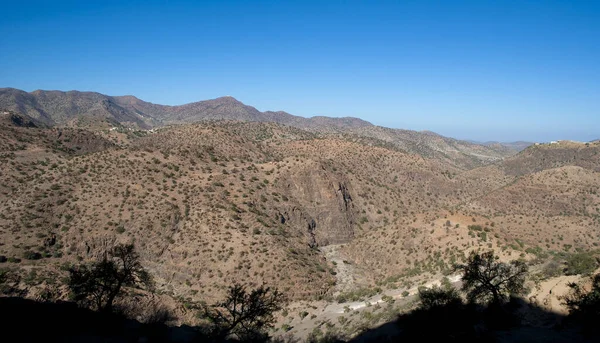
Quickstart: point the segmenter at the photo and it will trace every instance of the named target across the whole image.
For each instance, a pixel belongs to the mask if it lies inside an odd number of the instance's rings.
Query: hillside
[[[535,143],[523,141],[507,142],[501,142],[493,141],[481,142],[469,140],[469,142],[480,145],[491,146],[501,146],[509,148],[519,152],[534,144]]]
[[[493,173],[509,182],[496,184],[494,190],[480,196],[467,200],[458,207],[489,218],[492,221],[503,226],[505,231],[512,239],[548,249],[559,251],[588,250],[597,246],[600,223],[600,201],[597,190],[600,173],[600,144],[596,143],[585,144],[566,142],[532,146],[515,156],[493,166],[481,168],[488,173]]]
[[[311,320],[293,316],[279,319],[281,323],[297,325],[292,333],[301,337],[320,320],[337,320],[349,305],[369,311],[360,301],[387,294],[399,298],[452,273],[453,263],[463,261],[470,251],[493,248],[504,260],[523,258],[540,271],[554,258],[560,264],[572,253],[596,249],[600,224],[600,197],[596,189],[600,181],[600,144],[564,142],[532,146],[509,158],[476,167],[459,148],[489,149],[478,145],[455,145],[455,151],[440,152],[454,142],[436,134],[370,127],[325,133],[270,122],[213,120],[141,130],[118,126],[47,125],[40,119],[9,111],[0,116],[0,165],[3,171],[0,186],[0,264],[23,275],[22,291],[32,298],[47,293],[60,300],[68,296],[60,281],[69,265],[99,258],[115,243],[134,242],[144,265],[155,278],[157,291],[172,308],[178,303],[211,302],[223,296],[227,286],[241,279],[251,287],[265,283],[280,288],[292,301],[289,312],[311,314]],[[187,311],[179,310],[180,322],[192,319]],[[411,142],[412,146],[402,146],[397,142]]]
[[[484,146],[441,136],[431,132],[420,132],[379,127],[358,118],[333,118],[320,116],[307,118],[292,115],[283,111],[273,112],[260,112],[256,108],[246,105],[231,97],[224,97],[177,106],[158,105],[143,101],[133,96],[111,96],[90,92],[35,91],[30,93],[10,88],[2,88],[0,92],[0,108],[22,113],[49,125],[103,128],[121,125],[129,128],[140,129],[156,128],[171,124],[183,124],[209,120],[233,120],[249,122],[272,122],[322,134],[354,134],[387,142],[407,152],[419,154],[427,158],[441,159],[463,169],[471,169],[516,154],[514,149],[500,145]]]
[[[584,143],[565,141],[558,141],[560,142],[549,144],[538,144],[531,146],[518,155],[503,161],[501,167],[505,173],[512,175],[519,176],[557,167],[572,165],[596,171],[600,171],[599,167],[600,163],[600,155],[598,149],[598,142]]]
[[[442,169],[440,164],[401,152],[341,139],[319,138],[308,132],[274,124],[260,123],[218,122],[161,129],[155,133],[116,139],[118,131],[91,133],[80,129],[62,128],[41,129],[8,125],[2,127],[4,141],[2,160],[4,173],[1,227],[7,238],[0,254],[17,258],[34,249],[53,259],[94,258],[115,241],[135,240],[145,260],[167,289],[190,296],[194,290],[219,295],[219,289],[237,279],[273,282],[299,297],[327,293],[334,284],[333,268],[315,248],[323,246],[350,242],[368,226],[391,224],[407,216],[456,202],[447,196],[457,189],[443,173],[457,173],[456,169]]]

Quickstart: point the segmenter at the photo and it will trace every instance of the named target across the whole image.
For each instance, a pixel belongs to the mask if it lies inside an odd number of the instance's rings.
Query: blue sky
[[[4,3],[0,23],[0,87],[12,87],[30,91],[37,89],[89,90],[111,95],[131,94],[150,102],[173,105],[229,95],[261,110],[283,110],[298,115],[356,116],[387,127],[434,131],[452,137],[485,141],[576,139],[585,140],[600,138],[600,1],[226,1],[29,1]]]

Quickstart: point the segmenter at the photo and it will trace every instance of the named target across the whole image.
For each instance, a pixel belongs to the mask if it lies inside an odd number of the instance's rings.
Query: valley
[[[20,92],[3,90],[0,104],[7,107],[0,119],[0,223],[2,267],[22,275],[21,290],[31,298],[48,293],[52,299],[67,299],[68,291],[60,281],[71,265],[99,258],[117,243],[134,243],[143,265],[154,278],[157,294],[178,313],[177,324],[194,323],[194,316],[180,304],[211,303],[223,297],[228,287],[237,281],[254,288],[265,284],[283,291],[290,303],[278,316],[275,335],[289,334],[304,339],[314,330],[330,331],[348,339],[415,306],[419,288],[447,283],[459,286],[460,281],[452,266],[464,262],[471,251],[494,250],[503,261],[519,259],[530,264],[540,285],[555,280],[568,259],[582,253],[597,254],[600,237],[600,142],[541,144],[532,145],[521,151],[495,144],[483,145],[455,140],[431,133],[389,129],[346,118],[295,118],[273,112],[260,112],[231,98],[219,99],[167,109],[132,98],[104,98],[100,95],[32,92],[25,102],[8,103]],[[66,107],[49,106],[65,95],[80,106],[90,102],[84,115],[55,115]],[[277,116],[288,119],[270,121]]]

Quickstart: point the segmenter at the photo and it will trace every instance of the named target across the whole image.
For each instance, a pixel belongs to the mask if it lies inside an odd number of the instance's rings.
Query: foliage
[[[70,268],[68,284],[74,299],[85,306],[108,312],[112,311],[113,304],[115,299],[123,293],[123,287],[131,287],[139,285],[151,286],[151,280],[150,276],[142,266],[132,244],[124,245],[120,244],[115,246],[111,250],[107,252],[102,260],[86,265]]]
[[[569,256],[566,263],[565,275],[590,274],[596,269],[597,265],[596,259],[589,253],[577,253]]]
[[[559,262],[555,260],[551,260],[543,267],[542,274],[545,278],[555,277],[561,275],[563,270],[562,271],[562,266]]]
[[[447,289],[436,287],[431,288],[423,288],[419,289],[419,294],[420,304],[419,308],[425,310],[429,310],[435,308],[449,306],[460,306],[462,303],[460,296],[455,288],[447,288]]]
[[[38,260],[42,258],[42,255],[39,253],[28,250],[23,253],[23,257],[28,260]]]
[[[573,318],[577,319],[588,329],[597,329],[597,324],[600,320],[600,274],[596,274],[592,279],[592,284],[591,288],[588,292],[582,284],[572,283],[569,284],[570,289],[570,293],[561,298],[569,310],[569,315]]]
[[[19,285],[21,281],[21,278],[18,274],[11,270],[5,269],[0,269],[0,295],[15,296],[24,296],[24,291],[19,289]]]
[[[415,310],[406,313],[400,314],[397,321],[402,333],[397,341],[418,342],[477,342],[484,341],[475,328],[480,322],[480,315],[472,305],[465,305],[456,290],[435,287],[431,289],[423,288],[419,290],[420,304]]]
[[[282,309],[285,300],[284,295],[277,290],[263,286],[248,292],[245,287],[239,284],[235,284],[229,288],[227,298],[223,301],[209,307],[204,307],[204,316],[212,322],[214,326],[213,331],[217,339],[224,339],[228,337],[232,337],[242,341],[262,341],[268,338],[268,329],[272,328],[275,321],[274,313]]]
[[[526,276],[528,271],[528,267],[524,262],[516,260],[509,263],[500,262],[492,250],[481,254],[473,252],[469,257],[467,263],[463,265],[457,265],[456,269],[463,271],[462,282],[463,282],[462,289],[467,295],[467,299],[471,302],[483,302],[502,303],[506,301],[509,295],[515,295],[524,294],[526,290],[524,286]]]
[[[378,294],[382,292],[382,290],[380,287],[370,288],[360,288],[350,291],[344,293],[340,293],[336,298],[339,303],[359,301],[369,298]]]

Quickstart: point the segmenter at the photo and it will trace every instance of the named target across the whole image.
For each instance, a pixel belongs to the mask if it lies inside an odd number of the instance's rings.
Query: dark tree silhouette
[[[587,290],[582,284],[573,283],[569,283],[570,293],[565,296],[561,297],[561,299],[568,309],[570,317],[573,318],[582,323],[585,329],[593,331],[600,331],[598,327],[598,323],[600,320],[600,274],[596,274],[592,279],[591,289]]]
[[[70,277],[69,275],[68,285],[75,300],[81,304],[102,311],[111,312],[113,307],[114,300],[123,293],[123,287],[129,287],[141,285],[151,287],[151,280],[150,276],[142,266],[132,244],[125,245],[121,244],[114,247],[106,253],[103,259],[88,265],[82,265],[69,269]]]
[[[500,262],[492,250],[481,254],[472,252],[466,264],[462,265],[457,265],[455,269],[463,271],[462,282],[462,290],[467,294],[467,299],[471,302],[476,302],[500,304],[506,301],[509,295],[517,295],[524,294],[526,290],[524,285],[528,270],[527,266],[524,262],[516,260],[509,263]]]
[[[204,307],[204,314],[214,325],[214,333],[220,340],[229,337],[233,337],[243,341],[260,341],[265,340],[268,336],[267,330],[272,328],[275,320],[273,314],[281,309],[285,301],[284,295],[276,289],[262,286],[249,292],[242,285],[236,284],[229,288],[227,298],[222,302],[209,307]]]
[[[459,294],[455,288],[447,288],[447,289],[436,287],[431,288],[423,288],[418,290],[419,294],[420,305],[419,308],[425,310],[429,310],[435,308],[453,306],[458,306],[462,305],[462,301]]]

